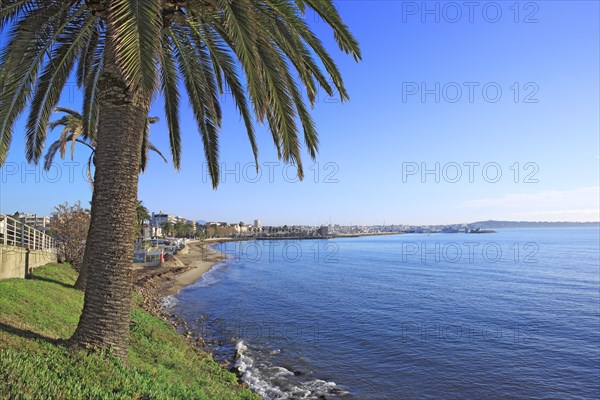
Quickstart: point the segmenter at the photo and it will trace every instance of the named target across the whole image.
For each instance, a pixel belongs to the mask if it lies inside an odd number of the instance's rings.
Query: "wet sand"
[[[171,295],[176,294],[179,290],[196,282],[202,275],[210,270],[213,266],[226,260],[226,256],[218,251],[208,247],[211,243],[193,242],[188,245],[175,256],[175,261],[188,268],[186,271],[172,277],[171,285],[164,289],[164,295]]]

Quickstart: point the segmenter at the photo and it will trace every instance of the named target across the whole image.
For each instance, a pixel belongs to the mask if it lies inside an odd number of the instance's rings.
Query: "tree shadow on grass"
[[[62,339],[57,339],[51,338],[46,336],[26,329],[22,329],[0,322],[0,333],[5,332],[16,335],[23,338],[28,339],[34,339],[44,341],[53,344],[59,344],[65,341]]]
[[[67,284],[58,280],[51,279],[39,276],[34,275],[29,278],[32,280],[44,281],[45,282],[57,284],[62,286],[66,288],[73,289],[75,285],[71,284]]]

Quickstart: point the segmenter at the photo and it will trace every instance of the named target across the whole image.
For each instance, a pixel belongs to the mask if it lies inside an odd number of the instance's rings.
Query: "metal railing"
[[[14,246],[27,248],[30,250],[56,251],[56,240],[47,235],[43,232],[35,228],[25,224],[18,220],[3,214],[0,214],[0,244],[7,246]]]

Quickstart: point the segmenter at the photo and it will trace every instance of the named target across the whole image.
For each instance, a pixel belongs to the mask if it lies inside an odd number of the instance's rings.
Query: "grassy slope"
[[[74,331],[82,308],[83,294],[71,288],[76,278],[75,272],[65,265],[48,265],[35,270],[36,280],[13,280],[0,281],[0,398],[31,399],[240,399],[259,399],[255,394],[237,385],[235,376],[219,367],[207,354],[192,347],[170,326],[159,319],[136,307],[132,310],[131,341],[128,366],[111,357],[77,351],[70,352],[56,342],[69,337]]]

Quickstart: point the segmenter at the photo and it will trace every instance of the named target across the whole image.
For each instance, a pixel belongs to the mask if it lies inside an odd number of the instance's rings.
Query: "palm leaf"
[[[263,77],[267,84],[269,100],[269,104],[273,113],[273,117],[269,121],[271,131],[277,134],[281,140],[282,157],[285,162],[297,163],[299,168],[299,176],[301,176],[301,169],[298,138],[295,120],[296,114],[289,89],[289,81],[286,72],[285,63],[279,50],[265,42],[260,42],[258,48],[260,57],[263,62]]]
[[[235,59],[228,53],[227,48],[215,33],[211,30],[206,28],[201,31],[200,26],[192,21],[188,21],[198,45],[203,42],[207,47],[214,65],[214,70],[222,73],[223,77],[231,91],[231,94],[241,115],[244,122],[254,158],[256,167],[258,171],[258,148],[255,135],[253,123],[247,100],[246,94],[235,68]]]
[[[95,56],[97,47],[100,45],[101,36],[100,27],[100,23],[96,21],[91,28],[91,32],[87,41],[80,51],[77,64],[77,83],[79,88],[83,87],[87,77],[95,64]]]
[[[127,82],[134,91],[139,89],[148,94],[153,93],[156,85],[157,69],[155,61],[160,44],[162,23],[161,14],[161,0],[113,0],[110,7],[109,18],[114,30],[110,38],[114,43],[115,56]]]
[[[140,170],[141,173],[145,172],[147,166],[147,162],[149,157],[149,150],[153,151],[159,155],[166,163],[168,161],[161,152],[149,141],[150,129],[150,124],[157,122],[158,118],[148,118],[144,131],[141,153]]]
[[[0,30],[1,30],[10,23],[14,20],[20,17],[26,18],[33,8],[34,2],[33,0],[2,0],[0,3]]]
[[[205,83],[202,78],[203,74],[202,67],[198,58],[186,36],[181,30],[173,29],[171,33],[171,38],[175,47],[175,57],[178,63],[179,72],[183,77],[193,111],[203,142],[205,158],[207,160],[209,173],[211,177],[212,184],[215,189],[218,184],[219,175],[218,152],[218,136],[217,131],[220,121],[214,121],[211,117],[215,114],[208,109],[212,101],[211,94],[207,92],[209,88],[205,87]]]
[[[84,137],[95,138],[99,117],[98,94],[98,85],[101,73],[102,73],[104,64],[104,45],[101,41],[96,47],[93,56],[89,62],[90,64],[87,76],[84,81],[83,86],[83,118],[82,123],[83,127],[82,131]]]
[[[53,3],[44,8],[38,8],[31,12],[26,19],[22,19],[12,27],[8,44],[0,55],[1,86],[4,88],[0,96],[0,166],[4,163],[12,136],[12,130],[16,120],[23,110],[37,79],[39,69],[46,56],[49,48],[72,21],[84,12],[84,7],[76,8],[70,12],[66,5]]]
[[[57,113],[65,113],[72,117],[76,118],[77,120],[81,120],[84,116],[79,112],[73,109],[61,106],[56,106],[53,111]]]
[[[74,140],[76,142],[83,144],[92,149],[92,155],[95,149],[86,142],[78,138],[74,135],[67,135],[64,137],[62,137],[58,140],[52,143],[49,147],[44,158],[44,169],[49,170],[52,166],[55,155],[60,150],[64,143]],[[65,155],[61,150],[61,158],[65,158]]]
[[[149,124],[150,123],[146,122],[143,136],[142,141],[141,156],[139,170],[142,174],[144,172],[147,164],[148,156],[148,145],[149,141],[148,139],[150,130],[149,128]]]
[[[88,40],[90,33],[89,28],[94,20],[90,18],[80,18],[67,27],[63,33],[57,40],[59,45],[52,54],[51,58],[37,83],[26,128],[27,150],[27,161],[36,163],[41,155],[47,131],[48,122],[52,111],[59,99],[63,88],[74,65],[81,47]]]
[[[179,122],[179,96],[178,79],[171,41],[168,35],[165,35],[162,42],[161,63],[161,86],[164,99],[165,112],[169,135],[169,140],[174,169],[180,170],[181,150],[181,136]]]
[[[350,54],[354,57],[355,61],[361,61],[361,54],[358,42],[354,37],[342,20],[331,0],[301,0],[302,2],[306,2],[311,8],[317,12],[319,16],[331,26],[334,32],[334,36],[341,49],[348,54]]]
[[[253,103],[256,116],[258,121],[264,121],[267,114],[268,106],[268,102],[266,94],[266,85],[260,73],[260,60],[258,56],[256,40],[256,24],[253,29],[251,14],[253,12],[251,3],[247,0],[242,0],[234,2],[230,2],[226,0],[217,0],[223,15],[220,20],[215,20],[212,26],[234,51],[244,70],[246,76],[251,99]]]

